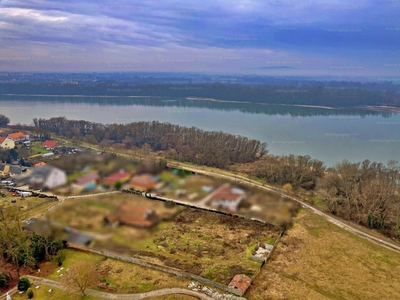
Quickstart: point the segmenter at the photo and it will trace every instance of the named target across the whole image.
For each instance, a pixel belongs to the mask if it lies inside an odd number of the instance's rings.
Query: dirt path
[[[273,187],[261,184],[253,180],[243,177],[239,175],[231,175],[225,171],[226,175],[214,172],[207,171],[203,169],[192,167],[186,166],[180,163],[180,168],[189,171],[195,172],[195,173],[209,176],[222,178],[230,180],[239,181],[239,183],[254,187],[257,187],[264,190],[282,195],[284,197],[288,198],[301,204],[303,207],[308,209],[324,218],[330,222],[344,229],[354,233],[365,238],[396,251],[400,252],[400,246],[383,240],[365,232],[358,229],[337,219],[330,215],[325,213],[314,207],[306,203],[298,197],[286,194],[286,192],[280,189]]]
[[[91,296],[106,299],[131,300],[141,299],[145,299],[150,297],[154,297],[175,294],[182,294],[192,296],[198,299],[203,300],[212,300],[212,298],[202,293],[193,291],[187,289],[181,288],[166,288],[144,293],[132,294],[115,294],[103,292],[91,289],[87,289],[87,294]],[[30,279],[34,286],[39,285],[44,285],[60,289],[64,288],[59,282],[52,280],[34,276],[28,275],[24,276]],[[5,295],[0,297],[1,300],[5,299]],[[10,291],[10,296],[12,293]]]

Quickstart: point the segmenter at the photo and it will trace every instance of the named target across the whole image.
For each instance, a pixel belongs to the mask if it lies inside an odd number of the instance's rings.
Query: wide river
[[[59,116],[64,116],[70,119],[80,119],[103,123],[128,123],[138,121],[150,121],[154,120],[212,131],[222,131],[260,140],[267,143],[270,154],[290,154],[309,155],[325,162],[328,167],[344,159],[354,162],[359,162],[365,159],[386,163],[391,159],[400,160],[400,114],[386,114],[360,109],[328,109],[324,108],[234,103],[196,100],[161,98],[99,97],[69,96],[16,96],[0,95],[0,113],[9,117],[12,123],[32,124],[32,118],[49,118]]]

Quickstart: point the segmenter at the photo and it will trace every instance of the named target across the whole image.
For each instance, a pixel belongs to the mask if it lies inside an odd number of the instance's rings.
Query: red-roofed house
[[[243,190],[237,188],[233,188],[228,185],[224,185],[214,192],[214,193],[211,197],[210,202],[211,206],[232,211],[237,211],[239,205],[243,199],[245,194]]]
[[[232,280],[229,284],[228,287],[239,291],[240,296],[242,296],[247,290],[251,284],[251,279],[247,276],[243,274],[237,274]]]
[[[156,177],[151,175],[152,174],[141,174],[143,175],[138,175],[133,177],[130,182],[130,184],[133,188],[137,190],[148,191],[155,187],[157,185],[158,181]]]
[[[13,149],[15,146],[15,142],[13,140],[6,136],[0,136],[0,148],[7,149]]]
[[[128,181],[130,179],[131,175],[131,173],[123,170],[121,170],[117,172],[112,174],[105,178],[104,183],[105,184],[109,186],[113,186],[118,182],[124,183]]]
[[[50,140],[46,140],[43,144],[43,147],[47,149],[47,150],[51,150],[55,148],[57,145],[57,141]]]
[[[151,209],[125,204],[123,204],[116,210],[104,218],[104,222],[106,226],[110,226],[115,227],[119,225],[126,225],[144,228],[149,228],[157,224],[160,220],[159,216]]]
[[[15,142],[22,142],[26,140],[27,140],[27,139],[26,135],[22,132],[18,132],[9,134],[8,133],[8,137],[14,141]]]

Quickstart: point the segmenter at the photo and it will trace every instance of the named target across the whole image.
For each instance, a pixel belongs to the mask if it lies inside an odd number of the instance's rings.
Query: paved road
[[[212,300],[212,298],[202,293],[193,291],[188,289],[180,288],[165,288],[144,293],[132,294],[116,294],[108,293],[90,289],[87,290],[87,294],[91,296],[106,299],[131,300],[141,299],[145,299],[151,297],[161,296],[175,294],[180,294],[189,295],[197,298],[203,300]],[[49,286],[55,288],[63,289],[63,287],[59,282],[52,280],[34,276],[27,275],[27,276],[35,286],[38,285],[44,285]]]

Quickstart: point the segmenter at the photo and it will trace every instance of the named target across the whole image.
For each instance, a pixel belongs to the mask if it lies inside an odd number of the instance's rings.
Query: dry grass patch
[[[295,224],[282,238],[270,260],[256,279],[245,296],[251,299],[365,299],[400,299],[400,283],[398,279],[400,275],[400,254],[357,236],[340,228],[317,215],[303,209],[295,220]]]
[[[101,278],[98,283],[94,288],[103,291],[113,293],[141,293],[164,288],[180,287],[184,288],[188,285],[190,281],[176,276],[146,268],[130,263],[103,257],[103,256],[76,250],[64,249],[65,259],[62,265],[62,270],[58,272],[61,268],[57,267],[45,275],[44,272],[40,272],[47,278],[54,280],[60,280],[60,274],[64,273],[73,265],[78,262],[83,260],[91,262],[96,265]]]
[[[66,294],[63,290],[50,287],[51,286],[41,285],[39,289],[35,289],[34,287],[31,288],[34,293],[33,299],[59,300],[70,300],[75,299],[77,298],[73,298]],[[14,300],[24,300],[28,299],[27,296],[27,292],[26,292],[22,294],[17,293],[11,297]],[[98,298],[89,296],[84,299],[85,300],[99,300],[103,298]],[[50,288],[53,289],[51,293],[48,292]]]

